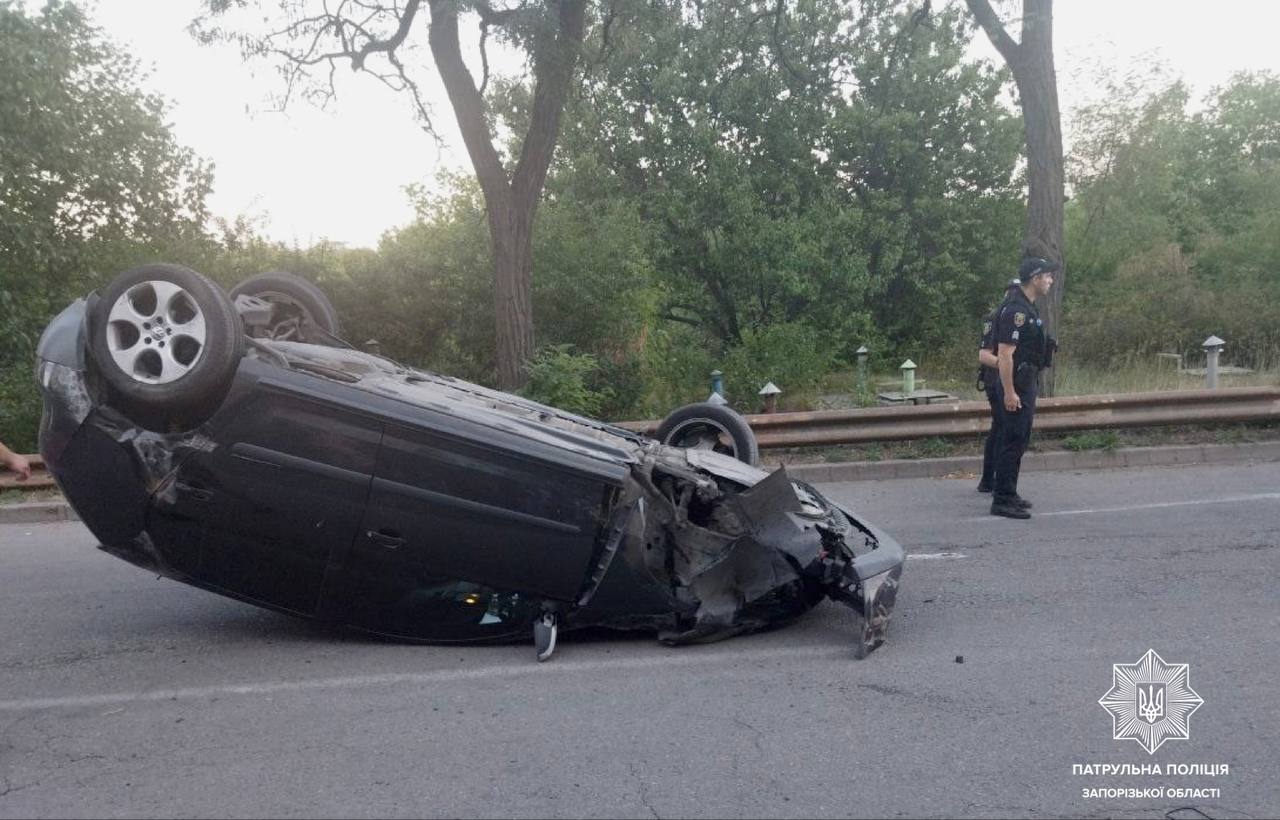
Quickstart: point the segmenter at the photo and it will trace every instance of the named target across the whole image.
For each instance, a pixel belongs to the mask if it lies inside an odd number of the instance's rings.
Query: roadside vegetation
[[[699,13],[671,14],[655,3],[609,36],[590,28],[582,73],[566,104],[561,135],[534,228],[532,293],[536,344],[526,394],[573,410],[612,419],[654,418],[709,393],[711,370],[721,370],[733,405],[754,412],[766,380],[783,388],[782,410],[871,404],[908,357],[918,365],[917,383],[971,400],[978,326],[1017,264],[1023,219],[1022,123],[1008,102],[1011,79],[1003,66],[965,61],[968,42],[979,33],[960,8],[935,12],[928,26],[912,25],[908,2],[863,3],[855,26],[846,2],[812,0],[778,26],[749,12],[752,4],[698,4]],[[203,271],[228,287],[251,274],[279,268],[307,276],[331,294],[352,343],[374,339],[393,358],[486,384],[497,384],[492,262],[484,201],[473,176],[457,176],[430,190],[405,180],[418,219],[386,233],[375,250],[323,242],[303,248],[267,241],[251,219],[211,220],[206,205],[215,170],[175,141],[165,122],[165,101],[144,92],[142,71],[72,4],[55,2],[41,11],[0,0],[0,192],[0,436],[18,451],[34,451],[39,405],[31,368],[39,332],[59,308],[137,263],[165,259]],[[1223,386],[1280,382],[1280,76],[1243,74],[1196,100],[1174,75],[1153,70],[1134,78],[1113,78],[1101,102],[1067,118],[1075,148],[1068,160],[1066,290],[1057,386],[1059,395],[1199,387],[1203,378],[1178,370],[1204,366],[1200,343],[1212,334],[1227,340],[1223,361],[1255,372],[1222,378]],[[528,86],[494,81],[487,92],[501,134],[520,134],[532,111]],[[855,350],[870,348],[867,386],[858,387]],[[515,144],[499,147],[506,163],[519,155]],[[953,444],[914,444],[941,453]]]

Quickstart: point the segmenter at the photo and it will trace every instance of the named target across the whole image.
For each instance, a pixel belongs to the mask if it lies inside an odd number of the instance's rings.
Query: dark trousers
[[[999,414],[998,424],[1000,429],[999,439],[995,452],[993,501],[1006,501],[1018,496],[1017,489],[1021,461],[1030,440],[1037,394],[1035,380],[1030,378],[1030,383],[1018,391],[1023,406],[1016,412],[1005,411],[1003,385],[997,385],[997,402],[995,406]]]
[[[997,386],[994,382],[987,385],[984,390],[991,408],[991,427],[985,443],[980,484],[986,487],[994,487],[996,455],[1001,428],[1000,424],[1001,416],[1000,399],[997,392]]]

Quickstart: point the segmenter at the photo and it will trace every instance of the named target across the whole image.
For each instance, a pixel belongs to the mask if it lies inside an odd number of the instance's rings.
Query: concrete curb
[[[64,501],[50,501],[0,505],[0,524],[47,523],[79,520],[78,516],[68,503]]]
[[[1058,452],[1030,453],[1024,456],[1022,471],[1074,470],[1202,464],[1280,461],[1280,441],[1269,442],[1217,445],[1191,445],[1121,448],[1113,451]],[[981,456],[816,464],[786,464],[787,471],[794,478],[813,483],[920,478],[939,478],[960,473],[978,473],[981,469]],[[79,520],[78,514],[64,501],[0,504],[0,524],[48,523]]]

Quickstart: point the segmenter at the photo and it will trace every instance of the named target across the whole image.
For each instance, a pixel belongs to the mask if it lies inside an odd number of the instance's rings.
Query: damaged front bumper
[[[606,552],[607,565],[598,568],[593,577],[601,580],[583,598],[570,620],[576,624],[657,628],[662,641],[672,645],[714,641],[787,623],[826,598],[851,606],[863,617],[853,652],[860,659],[883,643],[905,557],[902,547],[888,535],[822,496],[816,489],[791,479],[783,467],[770,474],[715,454],[659,447],[647,452],[633,468],[627,498],[619,507],[628,520],[612,527],[621,548]],[[646,607],[654,613],[650,619],[636,618]]]

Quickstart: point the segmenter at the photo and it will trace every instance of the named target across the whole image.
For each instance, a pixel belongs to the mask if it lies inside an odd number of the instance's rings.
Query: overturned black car
[[[659,440],[445,376],[412,369],[341,342],[337,316],[324,294],[308,281],[285,273],[261,273],[226,293],[203,275],[176,265],[150,264],[119,275],[109,286],[69,306],[45,329],[36,372],[45,399],[39,449],[51,474],[104,550],[148,570],[251,603],[407,640],[454,643],[534,638],[539,660],[551,656],[558,629],[591,626],[655,631],[668,644],[710,641],[787,622],[828,597],[854,607],[864,618],[853,648],[859,658],[882,643],[905,554],[894,540],[779,469],[770,475],[754,468],[755,442],[741,416],[709,403],[680,408],[659,429]]]

